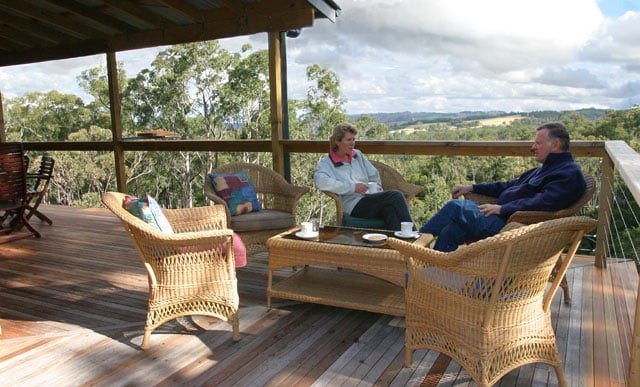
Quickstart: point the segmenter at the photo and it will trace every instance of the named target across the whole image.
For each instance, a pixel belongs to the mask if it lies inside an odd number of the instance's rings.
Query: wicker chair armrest
[[[532,224],[549,220],[554,219],[565,217],[573,215],[570,211],[562,210],[558,211],[516,211],[508,218],[507,223],[516,222],[524,224]]]
[[[424,189],[422,186],[407,182],[408,181],[403,181],[398,184],[399,185],[398,189],[403,193],[407,201],[408,202],[415,198],[417,194],[421,193]]]
[[[497,198],[492,196],[484,195],[472,192],[464,194],[464,198],[467,200],[470,200],[475,202],[479,204],[496,204],[497,202]]]
[[[455,269],[460,261],[466,257],[457,251],[445,253],[425,246],[421,246],[392,237],[388,239],[387,244],[407,257],[411,257],[420,261],[430,266]]]
[[[328,191],[320,191],[322,192],[331,198],[335,202],[336,210],[336,225],[341,226],[343,223],[343,215],[344,209],[338,195],[332,192]]]

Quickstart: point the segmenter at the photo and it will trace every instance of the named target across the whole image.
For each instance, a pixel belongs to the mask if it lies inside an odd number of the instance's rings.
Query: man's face
[[[560,151],[560,143],[558,140],[554,140],[550,139],[548,133],[548,129],[541,129],[536,132],[536,135],[531,149],[535,156],[536,161],[540,163],[544,163],[549,153],[556,153]]]

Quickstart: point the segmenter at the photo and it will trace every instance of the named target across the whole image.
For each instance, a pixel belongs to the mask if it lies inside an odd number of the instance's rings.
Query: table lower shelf
[[[314,267],[308,267],[273,285],[267,293],[268,302],[270,306],[270,298],[274,297],[352,309],[361,310],[397,316],[405,316],[405,302],[404,289],[391,283],[362,273],[346,270],[327,269]]]

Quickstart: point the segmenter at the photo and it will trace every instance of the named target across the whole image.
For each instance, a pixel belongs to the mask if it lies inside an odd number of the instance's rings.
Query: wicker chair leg
[[[554,368],[556,372],[559,387],[567,387],[568,383],[566,379],[562,365],[555,365]]]
[[[571,304],[571,298],[570,289],[567,281],[566,276],[564,276],[561,281],[560,286],[563,290],[563,292],[564,300],[565,304]]]
[[[412,366],[412,362],[413,358],[414,350],[409,348],[405,346],[405,367],[407,368],[411,368]]]
[[[236,314],[236,315],[232,317],[232,322],[233,337],[233,341],[236,342],[240,340],[239,325],[239,317],[237,313]]]
[[[142,350],[146,350],[149,348],[150,344],[150,338],[152,331],[152,329],[146,328],[145,327],[143,339],[141,344],[141,348]]]

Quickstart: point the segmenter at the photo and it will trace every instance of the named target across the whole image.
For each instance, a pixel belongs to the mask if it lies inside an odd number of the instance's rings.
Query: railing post
[[[631,343],[631,352],[628,375],[628,385],[632,387],[640,387],[640,285],[638,288],[636,299],[636,304],[633,333]]]
[[[613,203],[614,187],[614,164],[611,158],[606,154],[602,159],[602,168],[601,185],[599,201],[598,221],[596,235],[595,266],[605,268],[607,264],[606,260],[609,248],[610,230],[609,226],[611,217],[611,211]]]

